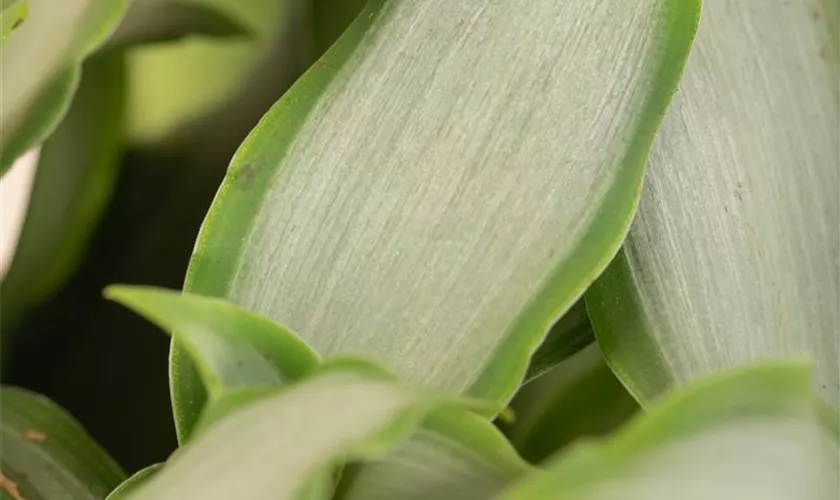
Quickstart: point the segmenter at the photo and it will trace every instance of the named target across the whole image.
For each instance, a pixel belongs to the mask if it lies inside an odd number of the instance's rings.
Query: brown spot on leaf
[[[30,442],[39,443],[39,444],[45,442],[47,438],[46,434],[40,431],[32,429],[28,429],[23,431],[22,435],[25,440]]]
[[[11,28],[13,30],[17,28],[22,24],[24,20],[23,18],[18,18],[13,24]]]
[[[26,500],[20,493],[18,485],[13,481],[0,472],[0,490],[4,491],[10,495],[14,500]]]
[[[822,12],[820,8],[819,7],[815,7],[813,12],[813,16],[815,20],[817,20],[821,19],[822,15]]]

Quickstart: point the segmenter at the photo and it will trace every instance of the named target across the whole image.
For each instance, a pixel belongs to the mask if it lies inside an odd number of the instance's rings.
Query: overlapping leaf
[[[828,500],[835,498],[840,487],[837,445],[820,424],[814,410],[809,372],[803,365],[761,366],[706,382],[652,408],[609,441],[581,446],[556,459],[545,470],[533,474],[510,488],[500,499],[639,500],[703,499],[738,500],[786,500],[797,498]]]
[[[0,173],[4,172],[18,156],[39,143],[51,132],[66,111],[78,83],[81,62],[108,37],[118,23],[127,6],[127,0],[28,0],[28,17],[0,47],[3,69],[0,79],[0,99],[4,103],[0,112]]]
[[[698,38],[679,92],[652,150],[643,199],[623,251],[586,296],[595,333],[612,366],[642,402],[711,372],[778,356],[805,355],[816,362],[815,391],[837,409],[840,386],[840,203],[837,132],[840,127],[837,54],[837,2],[716,0],[705,5]]]
[[[101,500],[125,478],[125,474],[115,462],[100,448],[80,425],[66,412],[42,396],[14,387],[3,387],[0,391],[0,434],[2,438],[2,453],[0,457],[0,492],[4,498],[34,500],[52,500],[62,498],[71,498],[75,500]]]
[[[505,401],[524,377],[528,359],[553,322],[567,310],[617,251],[635,209],[648,149],[679,77],[694,34],[698,2],[665,0],[611,2],[378,0],[373,0],[323,59],[269,112],[238,152],[201,232],[186,281],[187,291],[223,297],[289,326],[322,354],[361,353],[383,362],[403,378],[428,387]],[[181,407],[200,403],[197,377],[176,344],[172,356],[173,396]]]
[[[308,346],[292,333],[266,319],[238,308],[223,300],[146,287],[112,286],[105,291],[106,296],[138,312],[168,332],[175,332],[196,361],[203,383],[211,396],[218,397],[229,391],[239,388],[273,387],[286,380],[298,379],[317,365],[318,357]],[[186,439],[188,432],[199,416],[198,412],[188,413],[174,401],[175,416],[189,419],[190,426],[186,429],[182,420],[176,419],[176,427],[182,440]],[[196,407],[188,406],[188,411]]]
[[[2,311],[2,337],[5,344],[23,313],[46,298],[65,282],[75,269],[83,254],[100,217],[108,203],[116,181],[124,137],[125,71],[124,59],[120,53],[93,57],[84,65],[85,73],[67,116],[41,149],[28,208],[11,267],[3,279],[0,300]]]
[[[212,426],[179,452],[134,496],[132,500],[201,498],[207,500],[247,497],[251,500],[278,500],[296,498],[303,493],[329,493],[328,482],[322,480],[338,459],[375,456],[394,446],[411,433],[421,418],[441,401],[380,377],[348,369],[329,371],[309,378],[232,413]]]
[[[378,460],[357,465],[356,469],[346,470],[336,498],[343,500],[385,500],[397,498],[408,500],[430,500],[441,499],[482,500],[490,498],[512,481],[530,470],[495,427],[482,417],[462,410],[447,410],[434,413],[408,442],[387,456]]]

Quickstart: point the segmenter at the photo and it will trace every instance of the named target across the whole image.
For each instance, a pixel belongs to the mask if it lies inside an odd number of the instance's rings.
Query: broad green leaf
[[[840,184],[838,137],[840,110],[837,61],[832,57],[830,32],[840,20],[823,15],[819,2],[804,0],[719,0],[706,4],[696,45],[679,92],[652,150],[640,208],[623,251],[586,295],[594,330],[611,366],[639,400],[645,401],[709,373],[762,360],[804,354],[816,363],[815,391],[836,409],[840,392],[840,294]]]
[[[804,366],[779,364],[752,368],[707,381],[650,409],[608,441],[580,446],[554,460],[545,470],[532,474],[501,496],[502,500],[520,499],[629,500],[789,500],[793,499],[834,500],[840,490],[837,445],[819,424],[812,402],[809,372]]]
[[[223,300],[148,287],[128,286],[111,286],[104,292],[107,297],[120,303],[149,319],[166,331],[174,333],[195,360],[204,385],[211,396],[216,397],[236,388],[273,387],[286,380],[296,380],[315,367],[319,361],[317,355],[293,333],[266,319],[238,308]],[[183,441],[188,433],[180,419],[176,417],[176,427]],[[185,414],[177,399],[173,403],[176,416]],[[188,416],[193,423],[198,413]]]
[[[2,311],[2,334],[4,347],[22,314],[48,297],[64,284],[76,269],[101,216],[110,199],[116,182],[124,137],[125,97],[125,61],[121,54],[102,54],[89,59],[84,66],[84,75],[67,115],[52,135],[42,146],[26,215],[12,264],[3,280],[0,307]]]
[[[106,44],[105,48],[123,47],[132,45],[171,41],[193,35],[203,35],[213,37],[240,37],[249,35],[250,29],[211,5],[184,3],[172,0],[159,0],[155,1],[136,1],[126,14],[122,22]]]
[[[693,36],[699,10],[697,1],[651,0],[624,2],[534,0],[505,2],[424,0],[374,0],[365,9],[329,52],[273,107],[238,151],[202,228],[186,279],[186,291],[221,297],[287,325],[324,356],[353,352],[377,359],[403,379],[423,386],[504,402],[522,381],[531,355],[552,324],[572,305],[615,254],[629,225],[637,200],[648,149],[680,76]],[[195,374],[175,343],[172,358],[174,400],[194,402]]]
[[[28,0],[29,10],[27,19],[0,48],[4,68],[0,77],[0,99],[3,103],[0,113],[0,172],[4,172],[18,156],[45,139],[58,123],[66,111],[79,80],[81,61],[106,39],[118,23],[127,6],[127,0]]]
[[[124,481],[107,496],[105,500],[123,500],[128,499],[131,494],[135,492],[143,485],[147,482],[162,468],[164,464],[159,463],[151,465],[140,470]]]
[[[3,0],[0,3],[0,43],[6,41],[13,31],[17,29],[26,19],[28,12],[28,0]]]
[[[380,454],[396,445],[413,431],[420,419],[441,402],[394,382],[347,370],[334,370],[309,378],[238,410],[215,424],[176,454],[131,500],[153,499],[158,500],[196,498],[207,500],[238,498],[280,500],[294,498],[312,486],[311,480],[344,458],[363,458]]]
[[[456,499],[463,500],[491,498],[513,480],[529,470],[528,466],[516,453],[497,429],[485,419],[475,414],[463,410],[447,409],[433,413],[407,442],[390,454],[380,459],[356,465],[355,473],[346,470],[336,498],[343,500],[370,500],[383,499],[423,500]]]
[[[600,436],[611,432],[638,410],[638,405],[609,369],[599,348],[593,344],[542,375],[521,389],[511,403],[516,419],[507,432],[512,443],[525,459],[533,463],[538,463],[579,438]]]
[[[125,474],[115,462],[100,448],[80,425],[66,412],[44,397],[19,388],[4,386],[0,391],[0,433],[3,451],[0,455],[0,493],[4,499],[49,500],[67,499],[80,500],[101,500],[125,478]]]
[[[533,380],[590,344],[594,341],[594,337],[587,313],[584,300],[580,300],[569,309],[558,322],[554,324],[543,342],[532,356],[525,381]]]

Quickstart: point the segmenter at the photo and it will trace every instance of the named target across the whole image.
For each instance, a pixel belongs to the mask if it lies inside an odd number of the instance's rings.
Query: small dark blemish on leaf
[[[23,18],[18,18],[13,24],[11,28],[13,30],[17,28],[22,24],[24,20]]]
[[[255,173],[255,165],[250,162],[244,164],[240,167],[235,170],[233,176],[235,181],[239,181],[246,186],[250,185],[253,181]]]
[[[813,16],[814,20],[820,20],[822,16],[822,12],[820,8],[819,7],[815,7],[813,12]]]

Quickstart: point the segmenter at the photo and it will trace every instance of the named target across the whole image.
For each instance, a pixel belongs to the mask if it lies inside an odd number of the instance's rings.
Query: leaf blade
[[[601,4],[592,7],[604,23],[627,19],[632,28],[598,27],[603,37],[632,33],[614,44],[628,51],[615,58],[573,60],[583,66],[573,76],[596,86],[592,96],[610,95],[594,66],[619,67],[630,80],[627,100],[610,101],[615,106],[644,105],[640,115],[622,115],[617,149],[578,168],[565,167],[586,177],[605,169],[597,204],[576,199],[569,207],[545,190],[559,182],[550,153],[531,162],[513,154],[513,162],[542,165],[518,178],[502,159],[481,171],[482,156],[465,144],[506,144],[514,151],[520,139],[493,129],[493,114],[483,114],[482,91],[501,99],[510,75],[487,75],[497,51],[484,52],[483,37],[490,32],[528,47],[551,46],[552,57],[534,50],[524,58],[500,51],[523,64],[514,73],[534,86],[533,73],[541,68],[559,81],[566,81],[541,65],[562,51],[562,36],[585,38],[583,45],[599,43],[575,31],[574,20],[591,14],[578,4],[529,3],[519,11],[508,4],[429,2],[371,2],[327,55],[267,115],[239,151],[202,229],[187,277],[186,289],[223,297],[289,325],[323,354],[362,352],[384,362],[403,378],[455,392],[505,401],[525,374],[528,358],[550,326],[581,294],[617,250],[634,209],[646,151],[676,84],[695,29],[696,2],[647,2],[620,14]],[[397,60],[399,51],[409,51],[420,61],[387,75],[395,96],[377,82],[377,61]],[[180,383],[172,386],[174,399],[190,399],[190,373],[174,344],[171,365]],[[435,80],[440,54],[450,54],[445,70],[433,97],[424,95],[425,84],[406,86],[405,82]],[[540,224],[574,234],[555,249],[551,242],[537,238]],[[507,232],[496,239],[481,232],[496,209]],[[530,122],[526,112],[499,104],[496,118]],[[465,124],[473,113],[485,120],[485,131],[470,135]],[[434,156],[435,151],[461,152],[473,155],[470,162]],[[518,40],[526,20],[540,28],[528,31],[529,43]],[[417,105],[416,124],[398,111]],[[384,151],[393,140],[403,141],[399,155]],[[543,101],[527,101],[526,109],[547,111]],[[350,149],[319,148],[335,139]],[[341,158],[355,158],[353,165],[369,165],[371,170],[355,169]],[[561,29],[545,21],[553,16],[565,21]],[[427,27],[428,31],[408,29],[412,19]],[[556,202],[564,207],[542,212],[538,207]],[[531,142],[523,155],[543,153]],[[347,123],[344,116],[361,116],[364,123]],[[470,325],[465,333],[450,331],[452,325]],[[548,219],[532,222],[533,213],[549,213]],[[627,58],[640,63],[644,70],[637,74]],[[587,149],[588,142],[580,137],[573,148]],[[392,330],[413,340],[402,345]],[[421,362],[402,347],[414,346]],[[482,62],[455,60],[458,53]],[[438,169],[434,165],[451,163],[460,168]],[[429,185],[429,198],[414,188]],[[471,338],[473,330],[492,333]],[[365,97],[364,106],[349,95]],[[459,131],[436,137],[439,130]],[[405,134],[390,139],[393,129]],[[313,160],[327,154],[330,161]]]
[[[0,94],[5,104],[0,112],[4,125],[0,133],[0,173],[5,172],[17,157],[46,138],[67,110],[70,99],[78,84],[81,61],[106,39],[115,27],[127,6],[127,0],[74,0],[56,4],[48,0],[28,0],[29,14],[27,20],[16,30],[16,34],[0,46],[4,64]]]
[[[831,38],[825,25],[836,21],[817,16],[810,2],[712,2],[704,9],[702,27],[679,94],[654,145],[642,201],[624,249],[586,295],[594,330],[613,368],[640,401],[645,402],[707,373],[781,356],[806,355],[816,362],[815,391],[836,408],[840,391],[840,334],[836,304],[840,299],[840,272],[836,267],[840,220],[837,189],[836,139],[831,131],[838,129],[837,65],[822,51]],[[797,77],[809,83],[798,92],[789,91]]]
[[[548,470],[535,474],[510,488],[502,499],[561,498],[599,499],[642,498],[653,500],[672,498],[675,490],[684,498],[759,499],[830,498],[838,485],[836,443],[823,431],[815,414],[810,391],[810,373],[806,365],[777,363],[727,373],[700,383],[679,394],[653,406],[648,415],[642,415],[609,441],[579,447],[568,454],[557,458]]]
[[[115,462],[98,446],[81,426],[66,412],[44,397],[16,387],[3,386],[0,390],[2,419],[0,424],[3,440],[3,453],[0,459],[0,468],[5,479],[3,486],[7,493],[12,484],[16,485],[17,492],[29,500],[45,500],[69,495],[80,500],[99,500],[124,479],[125,474]]]
[[[341,456],[362,457],[382,452],[409,434],[420,418],[435,405],[433,400],[389,381],[357,373],[334,371],[311,377],[272,396],[241,409],[214,425],[181,451],[138,492],[135,499],[204,498],[209,500],[235,497],[246,491],[252,500],[294,498],[312,483],[308,482]]]

